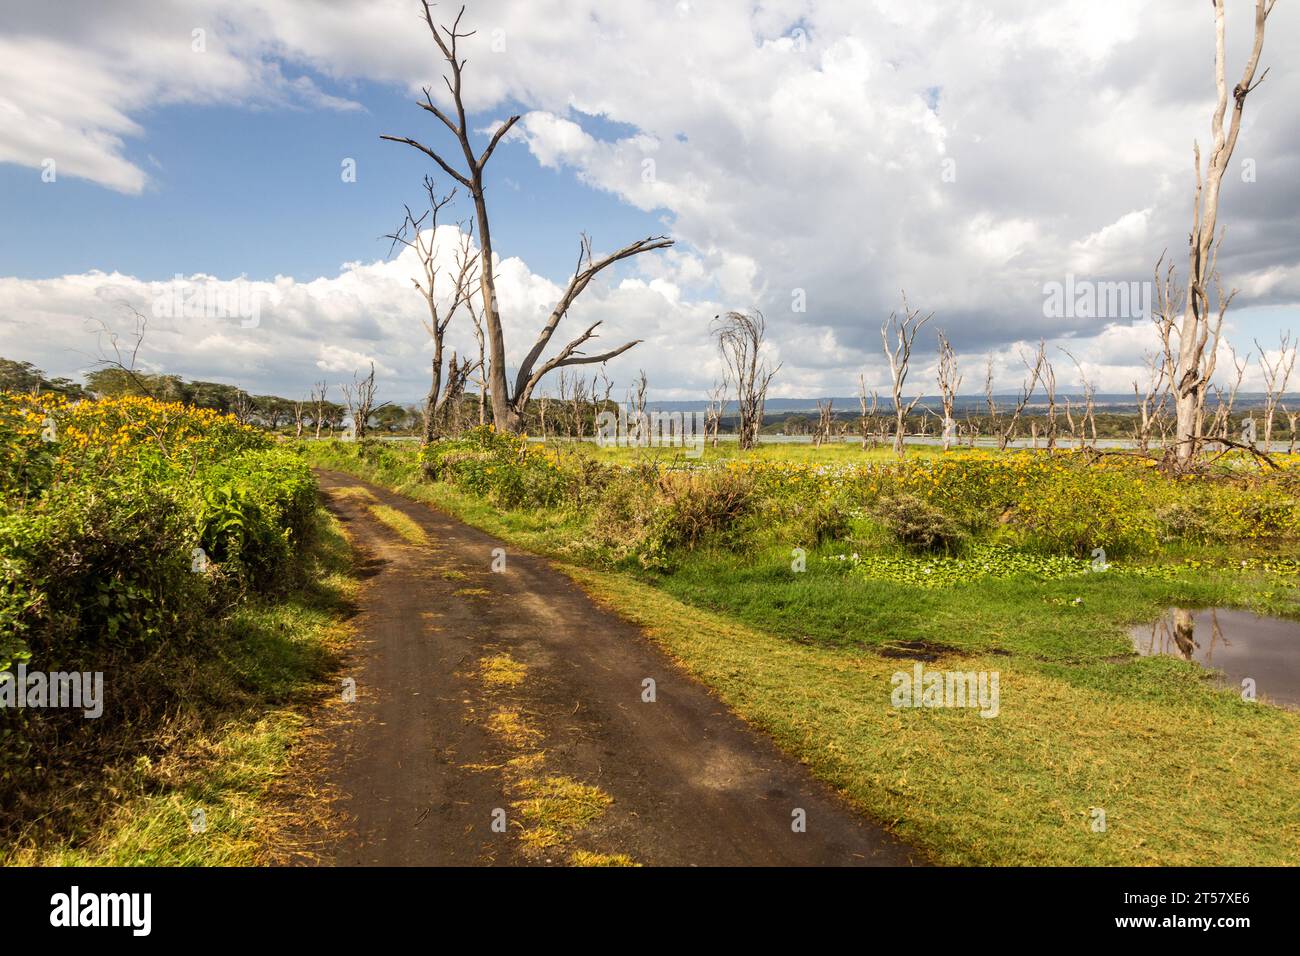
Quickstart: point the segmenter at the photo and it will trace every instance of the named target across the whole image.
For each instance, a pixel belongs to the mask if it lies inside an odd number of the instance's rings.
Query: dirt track
[[[323,772],[352,831],[333,845],[339,865],[460,865],[568,863],[578,851],[650,865],[899,865],[918,860],[915,853],[863,818],[674,665],[633,626],[592,603],[563,573],[441,513],[341,473],[321,471],[321,489],[356,547],[364,583],[355,620],[357,701],[346,709]],[[415,521],[428,543],[412,543],[374,516],[373,504],[390,506]],[[655,702],[642,701],[645,678],[655,680]],[[495,548],[505,549],[505,571],[492,571]],[[797,808],[805,813],[806,832],[791,828]]]

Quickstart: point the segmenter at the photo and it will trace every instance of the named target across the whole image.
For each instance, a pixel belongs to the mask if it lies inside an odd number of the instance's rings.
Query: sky
[[[723,371],[708,325],[726,309],[760,309],[767,316],[773,397],[847,395],[888,382],[879,325],[906,300],[934,317],[916,340],[913,387],[934,393],[935,331],[954,342],[966,392],[980,392],[990,357],[998,390],[1014,390],[1024,376],[1021,355],[1046,338],[1064,391],[1079,379],[1068,351],[1103,392],[1130,392],[1156,339],[1141,302],[1162,251],[1184,266],[1194,178],[1192,142],[1210,139],[1214,29],[1210,6],[1127,0],[940,2],[472,0],[464,12],[465,98],[479,148],[507,115],[523,116],[492,157],[486,176],[508,362],[524,355],[572,271],[584,231],[598,254],[659,233],[677,243],[601,274],[562,323],[554,348],[599,319],[595,351],[642,339],[606,369],[619,392],[644,368],[654,399],[701,399]],[[443,103],[442,66],[416,0],[66,0],[56,5],[0,0],[0,356],[31,361],[52,374],[75,375],[105,355],[104,327],[130,340],[136,311],[148,317],[141,366],[297,398],[319,380],[340,384],[374,362],[383,400],[414,401],[427,386],[430,349],[412,254],[390,254],[389,234],[432,174],[443,193],[455,185],[423,154],[379,135],[410,136],[455,157],[451,135],[415,104],[424,85]],[[1223,284],[1239,290],[1225,323],[1228,340],[1251,359],[1244,388],[1262,387],[1256,339],[1275,357],[1280,334],[1300,327],[1300,126],[1296,119],[1300,5],[1283,0],[1270,17],[1262,62],[1271,72],[1251,98],[1221,200]],[[1126,308],[1056,309],[1048,289],[1120,282],[1134,293]],[[1250,41],[1253,4],[1228,0],[1228,74],[1234,83]],[[436,239],[445,277],[470,208],[463,199],[444,211]],[[177,290],[210,296],[200,313],[171,310]],[[475,352],[471,327],[459,319],[449,330],[449,347]]]

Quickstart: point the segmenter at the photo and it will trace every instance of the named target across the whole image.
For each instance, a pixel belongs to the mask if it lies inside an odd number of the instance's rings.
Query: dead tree
[[[1156,419],[1162,412],[1168,396],[1167,379],[1165,375],[1165,363],[1148,351],[1143,358],[1147,374],[1144,386],[1140,390],[1139,383],[1135,378],[1133,386],[1138,415],[1135,421],[1134,437],[1139,449],[1144,453],[1149,451],[1151,438]]]
[[[371,361],[368,375],[364,377],[355,374],[352,385],[344,384],[342,387],[349,414],[352,419],[354,436],[358,441],[364,438],[367,432],[369,418],[380,406],[374,405],[377,392],[374,363]]]
[[[1217,385],[1213,386],[1216,397],[1216,411],[1206,434],[1222,440],[1229,439],[1231,431],[1231,421],[1236,399],[1251,357],[1251,352],[1239,360],[1234,346],[1228,343],[1228,347],[1235,372],[1235,377],[1226,392]]]
[[[1266,391],[1264,417],[1264,447],[1266,451],[1271,450],[1271,437],[1275,415],[1280,402],[1284,396],[1296,361],[1296,346],[1291,343],[1291,336],[1289,332],[1280,336],[1280,348],[1278,358],[1272,362],[1261,344],[1256,339],[1256,346],[1260,349],[1259,362],[1263,374]]]
[[[454,436],[461,432],[461,402],[469,376],[478,366],[468,356],[459,360],[453,349],[448,365],[448,378],[445,390],[433,412],[438,420],[438,431]]]
[[[1091,435],[1091,444],[1095,449],[1097,441],[1097,432],[1095,415],[1096,395],[1096,382],[1089,379],[1081,363],[1070,351],[1062,347],[1058,347],[1070,358],[1078,371],[1080,384],[1083,390],[1084,408],[1083,418],[1080,424],[1080,434],[1077,440],[1077,447],[1083,448],[1089,434]],[[1072,435],[1074,434],[1074,424],[1072,419],[1070,423]]]
[[[1037,356],[1035,364],[1031,366],[1022,352],[1021,359],[1029,373],[1028,378],[1022,383],[1018,399],[1009,416],[1001,416],[993,392],[993,358],[989,356],[987,364],[985,392],[987,406],[989,411],[990,425],[996,436],[998,449],[1004,452],[1014,438],[1019,420],[1031,400],[1040,378],[1043,361],[1041,349]]]
[[[421,274],[410,279],[425,301],[429,317],[422,321],[433,343],[430,385],[423,407],[424,426],[421,444],[428,445],[437,435],[438,423],[445,417],[440,414],[444,358],[444,341],[447,328],[456,313],[472,294],[472,285],[479,264],[470,253],[471,233],[464,230],[446,308],[440,308],[437,283],[439,272],[437,238],[438,218],[441,210],[453,200],[454,192],[442,197],[437,196],[433,180],[426,175],[423,184],[429,206],[417,217],[409,206],[404,206],[405,216],[400,227],[385,237],[391,239],[393,250],[399,245],[413,252],[420,266]]]
[[[870,442],[874,443],[874,431],[878,402],[878,392],[874,389],[870,390],[869,397],[865,381],[865,376],[860,373],[859,380],[859,395],[860,411],[859,424],[862,450],[866,450]]]
[[[905,419],[922,397],[919,393],[904,407],[902,394],[908,372],[914,338],[921,327],[933,317],[933,313],[922,316],[919,310],[913,310],[909,307],[904,293],[903,298],[904,315],[900,321],[897,312],[892,312],[887,320],[881,325],[881,337],[891,374],[891,387],[895,417],[894,452],[901,459],[904,455]]]
[[[629,442],[641,447],[648,445],[650,436],[650,425],[647,413],[648,389],[648,381],[645,371],[641,369],[634,380],[632,386],[627,393],[627,404],[631,413],[632,422],[629,426]]]
[[[814,447],[820,448],[825,441],[829,440],[833,419],[833,399],[828,399],[823,403],[819,398],[816,402],[818,413],[818,422],[817,429],[814,439]]]
[[[943,411],[942,447],[945,452],[950,449],[956,424],[954,418],[955,399],[962,382],[962,377],[958,372],[958,366],[955,351],[943,332],[938,331],[939,356],[937,369],[940,394]]]
[[[767,359],[761,355],[766,333],[765,319],[761,311],[756,310],[746,313],[731,311],[722,316],[716,316],[710,330],[717,343],[728,372],[728,377],[735,381],[737,390],[738,435],[740,451],[756,447],[763,422],[767,391],[771,380],[782,364],[770,367]]]
[[[1215,266],[1222,237],[1217,221],[1221,185],[1238,138],[1246,98],[1266,77],[1268,69],[1255,81],[1267,21],[1275,0],[1256,0],[1253,44],[1240,80],[1230,92],[1225,77],[1225,0],[1212,0],[1215,22],[1215,80],[1218,98],[1212,117],[1212,147],[1203,175],[1199,144],[1193,148],[1196,182],[1193,198],[1193,220],[1189,238],[1189,260],[1180,320],[1172,314],[1157,318],[1169,360],[1176,415],[1175,466],[1184,468],[1197,454],[1202,435],[1205,398],[1213,375],[1217,346],[1225,313],[1234,293],[1224,294]],[[1217,315],[1211,314],[1209,289],[1212,282],[1217,291]],[[1223,125],[1231,95],[1233,106],[1227,131]],[[1177,335],[1176,350],[1172,340]]]
[[[1297,425],[1300,420],[1300,410],[1292,411],[1284,404],[1280,406],[1281,410],[1288,420],[1290,439],[1288,450],[1288,454],[1295,454],[1297,446]]]
[[[1054,369],[1047,357],[1045,341],[1040,340],[1036,364],[1038,369],[1039,380],[1042,384],[1047,407],[1045,428],[1046,448],[1050,452],[1055,450],[1058,433],[1056,388],[1056,378]]]
[[[314,384],[311,394],[311,398],[314,408],[315,439],[319,439],[322,425],[326,420],[326,413],[328,386],[324,381]]]
[[[652,236],[632,243],[598,259],[593,256],[589,238],[582,236],[577,266],[569,282],[534,343],[519,364],[513,389],[507,384],[505,343],[495,286],[492,238],[483,180],[484,169],[501,140],[521,117],[515,114],[497,126],[481,153],[475,150],[461,92],[465,62],[458,50],[458,44],[475,32],[460,32],[463,5],[450,27],[435,25],[430,0],[422,0],[425,22],[447,67],[443,78],[451,99],[451,115],[435,103],[427,86],[418,106],[435,117],[452,134],[463,156],[463,167],[459,170],[435,150],[411,138],[385,135],[380,139],[407,144],[428,156],[448,175],[467,190],[474,203],[480,254],[480,299],[488,347],[488,381],[494,421],[499,429],[517,433],[523,424],[529,398],[540,381],[549,373],[565,366],[603,363],[639,343],[634,340],[607,352],[588,356],[578,350],[595,336],[600,322],[593,323],[550,359],[538,364],[558,325],[595,276],[608,267],[639,254],[670,247],[674,242],[664,236]]]
[[[304,428],[304,420],[306,409],[306,400],[300,399],[292,403],[293,418],[295,425],[295,439],[301,439]]]
[[[715,383],[713,388],[708,393],[709,399],[705,425],[706,435],[710,439],[712,447],[716,449],[718,444],[718,437],[721,420],[725,411],[725,407],[729,381],[729,376],[725,372],[722,380]]]

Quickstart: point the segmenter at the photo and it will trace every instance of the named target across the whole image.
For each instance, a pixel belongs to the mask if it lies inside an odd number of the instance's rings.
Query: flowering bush
[[[70,404],[60,396],[0,394],[0,613],[0,670],[26,658],[73,660],[101,644],[128,645],[182,636],[219,604],[237,598],[243,590],[274,588],[293,563],[293,543],[308,532],[316,487],[307,467],[294,456],[272,449],[266,435],[214,411],[134,397]],[[203,549],[202,574],[195,574],[198,548]]]

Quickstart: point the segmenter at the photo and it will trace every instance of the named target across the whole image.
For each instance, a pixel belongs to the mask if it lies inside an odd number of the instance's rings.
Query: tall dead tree
[[[1205,399],[1213,373],[1218,341],[1224,316],[1234,293],[1224,294],[1216,269],[1217,253],[1223,237],[1217,222],[1221,185],[1238,138],[1246,98],[1266,77],[1268,70],[1255,79],[1264,39],[1266,21],[1276,0],[1256,0],[1253,44],[1239,81],[1230,91],[1225,76],[1225,0],[1212,0],[1215,23],[1215,80],[1218,99],[1212,116],[1212,147],[1203,175],[1199,143],[1193,149],[1196,179],[1193,220],[1189,238],[1189,260],[1181,318],[1170,315],[1157,319],[1173,371],[1171,375],[1176,414],[1175,459],[1179,467],[1185,467],[1196,455],[1201,441]],[[1211,313],[1209,290],[1212,283],[1217,291],[1217,316]],[[1231,95],[1231,117],[1226,131],[1224,123]]]
[[[950,448],[955,435],[956,423],[954,417],[955,399],[962,382],[962,377],[958,372],[958,365],[954,349],[942,331],[938,331],[939,356],[937,370],[938,382],[943,412],[942,448],[946,453]]]
[[[1263,374],[1265,387],[1264,434],[1264,450],[1271,451],[1271,438],[1275,415],[1280,402],[1284,396],[1295,365],[1297,349],[1291,341],[1291,336],[1289,332],[1280,336],[1280,350],[1276,360],[1270,360],[1262,345],[1256,339],[1256,344],[1260,351],[1259,362]]]
[[[714,318],[710,333],[716,340],[730,379],[736,381],[739,449],[744,451],[756,447],[763,422],[766,395],[771,380],[782,364],[771,367],[762,353],[767,329],[762,311],[754,310],[747,313],[732,311]]]
[[[889,318],[881,325],[881,336],[885,355],[889,364],[891,376],[891,388],[895,418],[894,452],[900,459],[904,456],[905,419],[922,397],[920,393],[904,406],[902,396],[908,372],[914,339],[921,327],[933,317],[933,313],[922,316],[919,310],[910,309],[904,293],[903,298],[903,316],[900,320],[897,312],[891,312]]]
[[[472,286],[479,263],[471,254],[472,232],[462,230],[455,269],[451,273],[451,285],[445,308],[440,306],[438,283],[439,273],[437,235],[439,213],[454,199],[454,192],[441,197],[436,194],[434,181],[428,175],[422,180],[429,207],[416,217],[409,205],[404,206],[405,216],[400,227],[385,237],[391,240],[393,249],[400,245],[415,254],[421,275],[411,277],[412,284],[425,300],[428,316],[423,323],[433,343],[430,384],[423,408],[424,423],[422,444],[427,445],[436,437],[439,423],[445,418],[441,412],[445,333],[453,317],[473,294]]]
[[[497,428],[517,433],[524,423],[529,398],[540,381],[550,372],[567,366],[605,362],[639,343],[632,341],[609,351],[589,356],[579,350],[596,335],[600,322],[595,322],[551,358],[538,364],[558,325],[581,293],[601,271],[627,258],[674,245],[666,236],[648,236],[600,258],[593,257],[590,240],[583,235],[575,272],[533,344],[519,364],[513,388],[507,384],[505,343],[495,286],[492,239],[484,183],[484,170],[498,144],[521,118],[516,114],[499,124],[480,153],[474,146],[463,97],[463,74],[466,63],[458,49],[459,42],[475,34],[460,31],[463,5],[450,27],[435,25],[430,0],[422,0],[424,20],[445,64],[444,82],[450,96],[451,114],[435,103],[427,86],[419,107],[434,116],[453,136],[464,158],[460,170],[435,150],[412,138],[386,135],[380,139],[407,144],[428,156],[447,174],[467,190],[475,206],[480,257],[480,299],[488,347],[488,381],[494,421]]]

